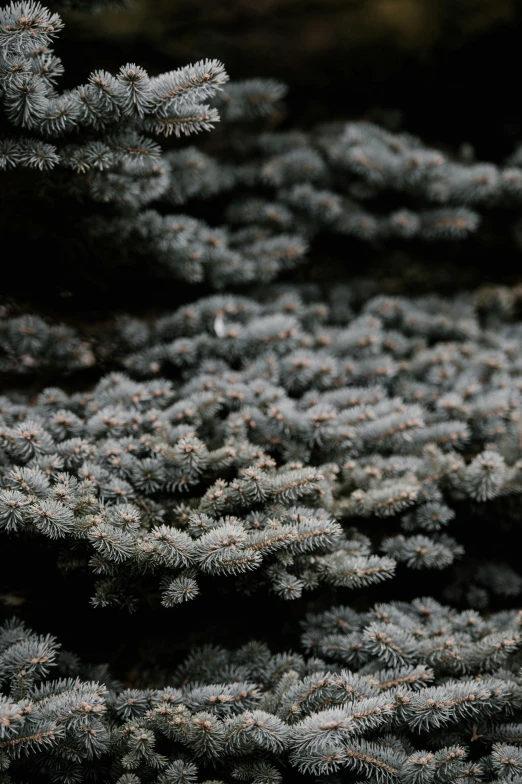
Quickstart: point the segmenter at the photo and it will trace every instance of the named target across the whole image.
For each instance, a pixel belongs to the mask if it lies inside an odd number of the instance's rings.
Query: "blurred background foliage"
[[[289,84],[287,123],[304,127],[322,120],[368,116],[374,120],[384,113],[387,124],[399,124],[430,141],[442,143],[472,142],[479,157],[497,160],[510,151],[522,132],[520,114],[513,87],[518,72],[522,22],[522,4],[517,0],[133,0],[125,10],[104,11],[94,16],[77,12],[65,13],[67,28],[60,41],[70,84],[96,67],[117,68],[126,60],[137,61],[154,73],[206,57],[223,59],[233,80],[255,76],[276,78]],[[82,59],[75,58],[81,39]],[[80,64],[83,74],[73,73]]]

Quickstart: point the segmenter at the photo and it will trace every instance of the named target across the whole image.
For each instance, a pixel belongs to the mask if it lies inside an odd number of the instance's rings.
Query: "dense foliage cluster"
[[[466,531],[449,536],[458,502],[508,501],[522,491],[520,435],[521,375],[517,349],[521,325],[511,318],[501,291],[490,292],[489,309],[481,320],[481,297],[434,298],[364,297],[362,286],[331,290],[329,299],[318,300],[313,288],[270,289],[262,299],[214,295],[155,320],[120,319],[113,352],[126,372],[109,372],[92,390],[69,393],[54,387],[44,389],[35,400],[5,396],[2,400],[0,526],[4,535],[41,535],[64,541],[59,564],[66,569],[89,568],[99,575],[94,604],[133,604],[139,597],[140,575],[156,575],[162,586],[162,602],[169,606],[197,596],[199,577],[230,577],[240,591],[260,583],[287,599],[324,584],[356,588],[393,576],[397,561],[412,569],[443,569],[464,555]],[[30,348],[46,362],[45,342],[56,327],[19,317],[7,321],[3,332],[11,338],[11,363],[27,367]],[[505,566],[482,565],[467,584],[467,596],[483,607],[489,593],[517,594],[521,578]],[[71,357],[84,341],[70,336]]]
[[[181,205],[220,194],[228,195],[225,211],[221,212],[224,223],[209,236],[206,224],[183,215],[167,238],[158,212],[147,208],[136,220],[124,215],[116,222],[97,215],[89,227],[93,241],[118,246],[125,259],[128,246],[145,258],[158,260],[162,270],[194,283],[209,279],[218,288],[274,279],[279,273],[292,267],[317,235],[345,236],[372,243],[396,243],[414,239],[429,242],[464,240],[480,228],[482,213],[511,213],[512,230],[516,239],[522,192],[522,156],[519,148],[503,166],[459,160],[443,151],[426,147],[421,140],[405,133],[392,133],[367,122],[334,122],[305,132],[283,131],[240,136],[235,145],[227,146],[222,154],[209,155],[193,146],[169,154],[175,184],[169,192],[171,202]]]
[[[456,781],[515,783],[522,772],[521,732],[522,688],[520,677],[521,617],[517,610],[483,617],[472,611],[458,612],[427,597],[408,603],[379,603],[363,614],[342,605],[304,620],[303,646],[313,657],[290,652],[273,655],[263,642],[253,642],[232,653],[211,645],[195,651],[159,688],[123,689],[117,684],[87,680],[76,657],[60,653],[55,638],[36,635],[15,620],[0,630],[0,682],[6,685],[0,699],[0,760],[4,771],[50,773],[53,781],[181,784],[223,775],[223,780],[275,784],[291,775],[295,781],[339,772],[343,778],[329,777],[329,781],[346,781],[350,772],[363,781],[449,784]],[[47,678],[53,666],[61,677]]]

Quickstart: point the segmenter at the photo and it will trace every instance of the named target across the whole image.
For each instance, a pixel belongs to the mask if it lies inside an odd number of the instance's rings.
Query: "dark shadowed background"
[[[112,70],[128,60],[137,60],[152,73],[177,67],[200,58],[221,58],[233,80],[256,76],[276,78],[289,84],[287,124],[303,126],[334,117],[378,117],[385,109],[387,123],[399,122],[411,132],[441,143],[473,142],[479,158],[499,160],[522,135],[520,110],[516,92],[522,40],[522,4],[514,0],[315,0],[134,0],[125,11],[103,12],[94,17],[79,13],[66,13],[67,27],[60,39],[60,54],[64,57],[67,77],[73,84],[101,65]],[[76,56],[81,45],[82,59]],[[83,73],[74,73],[79,64]]]

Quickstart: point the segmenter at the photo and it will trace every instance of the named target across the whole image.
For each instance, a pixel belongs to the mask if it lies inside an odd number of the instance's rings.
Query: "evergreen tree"
[[[94,71],[83,86],[57,90],[63,66],[51,47],[63,26],[59,9],[98,10],[104,1],[66,0],[50,8],[25,0],[0,9],[0,166],[3,170],[5,241],[17,239],[16,268],[49,246],[51,262],[31,283],[48,278],[54,287],[91,277],[91,292],[105,273],[112,309],[92,323],[61,321],[7,297],[0,310],[0,486],[1,600],[10,616],[0,628],[0,784],[112,784],[276,784],[293,781],[426,784],[522,782],[522,718],[520,568],[511,540],[519,531],[522,482],[521,286],[485,286],[449,295],[386,295],[374,279],[273,283],[290,273],[324,235],[347,236],[381,247],[464,240],[499,215],[515,220],[522,191],[522,158],[519,150],[502,166],[460,160],[405,133],[391,133],[369,123],[336,121],[306,131],[274,128],[285,86],[272,80],[254,79],[230,83],[222,62],[210,58],[156,76],[129,62],[116,73]],[[133,650],[132,672],[82,663],[83,656],[61,650],[54,634],[66,603],[81,634],[91,638],[96,661],[114,654],[93,618],[124,608],[148,616],[168,650],[152,647],[146,660]],[[120,291],[132,278],[163,282],[182,304],[142,317],[123,312]],[[212,129],[220,119],[227,125],[212,151],[183,144],[183,137]],[[214,613],[227,644],[192,645]],[[215,201],[214,221],[205,221],[198,209]],[[186,297],[175,281],[205,288]],[[270,644],[257,633],[271,624]]]

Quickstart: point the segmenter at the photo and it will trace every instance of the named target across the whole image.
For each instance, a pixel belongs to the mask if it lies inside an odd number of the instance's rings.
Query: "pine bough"
[[[30,236],[55,249],[61,246],[64,233],[55,231],[53,214],[67,214],[72,233],[88,245],[101,238],[105,246],[113,238],[112,250],[123,247],[129,253],[147,252],[149,234],[154,236],[155,258],[177,276],[197,283],[205,274],[206,266],[223,265],[223,275],[228,257],[253,259],[269,254],[272,267],[293,266],[305,252],[302,239],[292,236],[280,237],[265,245],[249,241],[234,249],[225,232],[212,230],[202,222],[188,220],[185,235],[183,226],[187,217],[142,208],[152,202],[178,203],[178,170],[169,163],[173,152],[162,148],[155,139],[185,136],[211,130],[221,117],[232,122],[252,120],[272,113],[286,89],[274,80],[249,79],[222,90],[229,78],[221,61],[206,60],[152,77],[141,66],[127,62],[116,75],[100,69],[90,74],[87,83],[60,93],[55,86],[64,69],[50,45],[64,26],[60,16],[35,1],[23,0],[0,8],[0,111],[3,119],[0,135],[0,167],[4,188],[11,198],[12,219],[5,221],[15,237],[27,236],[27,223],[20,222],[20,212],[32,216]],[[214,193],[221,185],[208,170],[199,175],[197,162],[190,162],[190,150],[184,157],[200,193]],[[130,226],[138,227],[143,239],[136,245],[136,237],[124,237]],[[71,200],[78,202],[77,213],[71,206]]]
[[[195,147],[173,152],[169,158],[175,183],[169,198],[179,206],[219,194],[228,195],[220,228],[213,235],[221,247],[229,247],[226,263],[216,267],[205,243],[207,226],[184,215],[179,218],[187,246],[169,238],[155,211],[146,209],[136,222],[124,215],[116,222],[97,215],[88,228],[101,253],[106,242],[134,243],[136,258],[157,258],[162,270],[193,282],[208,280],[214,287],[221,288],[271,280],[300,260],[317,235],[347,236],[379,246],[417,239],[427,243],[464,240],[479,230],[483,213],[490,216],[507,215],[516,241],[520,242],[519,216],[522,199],[522,152],[518,148],[502,166],[486,163],[468,163],[425,145],[421,140],[406,133],[394,134],[367,122],[336,122],[305,131],[270,132],[241,137],[218,154],[209,155]],[[288,250],[283,258],[274,255],[284,246]],[[189,249],[195,254],[198,261],[195,269]],[[197,235],[203,229],[202,243]],[[396,208],[382,208],[387,203]]]
[[[304,258],[311,239],[323,232],[353,236],[364,241],[422,239],[427,241],[464,239],[478,228],[481,210],[498,208],[518,214],[522,195],[521,154],[517,150],[504,166],[463,162],[428,147],[410,134],[392,134],[369,123],[334,123],[304,132],[241,133],[239,138],[221,142],[221,153],[211,156],[193,146],[174,151],[167,140],[212,129],[220,119],[232,124],[275,115],[286,88],[273,80],[251,79],[225,86],[229,78],[221,62],[209,59],[153,77],[135,63],[124,64],[116,75],[97,69],[83,85],[61,92],[55,86],[64,69],[50,45],[64,25],[58,14],[33,1],[12,3],[0,9],[0,109],[3,118],[0,136],[0,170],[14,212],[6,223],[15,236],[61,247],[67,240],[55,232],[53,214],[67,214],[71,245],[66,257],[76,256],[73,245],[79,239],[92,258],[104,257],[107,268],[144,264],[149,272],[194,283],[206,282],[218,289],[273,279],[282,271],[291,269]],[[229,192],[219,226],[171,210],[192,200]],[[378,199],[392,195],[397,209],[382,214]],[[20,219],[21,212],[31,221],[31,233]]]
[[[209,645],[194,651],[176,671],[152,687],[124,689],[101,668],[82,667],[77,657],[62,652],[53,636],[40,636],[14,619],[0,628],[0,782],[17,783],[28,773],[66,784],[87,781],[121,784],[194,784],[211,775],[213,781],[245,781],[257,784],[276,784],[282,781],[366,781],[387,784],[451,784],[455,781],[517,783],[522,776],[522,686],[520,678],[522,623],[520,610],[504,611],[485,618],[473,611],[459,612],[427,597],[410,603],[380,603],[362,614],[342,605],[305,618],[302,643],[309,656],[288,652],[273,655],[262,642],[250,642],[234,652]]]
[[[0,426],[1,465],[0,528],[3,536],[44,536],[56,541],[61,567],[99,574],[93,603],[134,606],[152,580],[167,607],[193,598],[207,582],[226,577],[240,592],[262,586],[289,600],[320,586],[358,588],[392,577],[397,567],[416,570],[458,566],[447,587],[448,600],[485,607],[491,595],[517,595],[522,580],[508,565],[461,559],[476,534],[455,522],[455,538],[449,534],[458,507],[476,524],[493,511],[516,526],[522,482],[520,411],[522,386],[517,348],[521,339],[520,324],[509,308],[509,290],[493,289],[453,299],[365,296],[365,283],[344,289],[337,287],[321,301],[314,290],[278,287],[257,300],[233,296],[205,298],[155,321],[120,320],[116,339],[92,351],[115,357],[124,370],[104,375],[93,389],[70,394],[55,387],[43,389],[36,399],[7,395],[2,399]],[[3,333],[9,342],[9,367],[56,360],[44,347],[55,345],[53,326],[19,317],[5,322]],[[86,343],[78,334],[69,343],[72,356]]]

